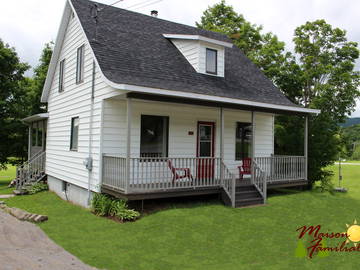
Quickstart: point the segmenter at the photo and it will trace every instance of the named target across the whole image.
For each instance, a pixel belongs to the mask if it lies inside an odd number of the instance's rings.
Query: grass
[[[7,170],[0,170],[0,194],[11,194],[13,190],[13,188],[8,188],[7,186],[9,185],[10,181],[14,179],[15,177],[16,171],[16,167],[11,165],[8,165]]]
[[[64,201],[51,192],[43,192],[30,196],[19,196],[6,200],[10,206],[16,206],[32,212],[49,215],[49,220],[39,225],[54,241],[86,263],[102,269],[170,269],[287,269],[356,269],[360,262],[359,253],[331,253],[328,257],[308,259],[295,257],[295,249],[297,245],[297,228],[304,225],[314,225],[321,224],[325,231],[344,232],[346,228],[345,224],[352,224],[355,218],[360,219],[360,179],[358,178],[360,167],[347,165],[343,167],[344,185],[350,191],[346,194],[338,193],[334,195],[314,191],[296,192],[281,192],[268,198],[268,206],[248,208],[233,209],[216,202],[197,204],[185,208],[181,205],[146,216],[135,222],[120,224],[105,218],[96,217],[87,210]],[[330,239],[327,244],[331,244]]]

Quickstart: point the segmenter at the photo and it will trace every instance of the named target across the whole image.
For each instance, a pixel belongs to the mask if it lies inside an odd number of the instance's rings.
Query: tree
[[[19,58],[14,48],[11,48],[0,39],[0,127],[1,125],[0,134],[1,139],[0,142],[0,168],[3,168],[8,161],[8,157],[13,154],[14,146],[17,142],[18,134],[19,117],[22,117],[23,110],[20,108],[21,102],[26,94],[21,86],[21,83],[24,79],[24,73],[29,67],[27,64],[20,62]]]
[[[338,135],[339,131],[338,123],[343,121],[354,109],[355,101],[359,96],[359,72],[354,70],[356,60],[359,56],[357,43],[347,41],[346,31],[333,27],[322,20],[307,23],[297,28],[294,35],[295,53],[285,51],[285,44],[277,39],[276,35],[269,33],[262,33],[262,27],[246,21],[243,16],[235,12],[233,7],[229,6],[223,1],[209,8],[204,12],[198,27],[223,33],[229,36],[240,49],[257,65],[292,102],[310,108],[317,108],[321,110],[321,114],[310,117],[309,126],[309,178],[312,182],[326,178],[330,173],[323,169],[335,160],[340,149],[339,144],[340,140]],[[303,154],[303,132],[304,120],[300,117],[281,116],[276,118],[276,127],[275,136],[276,154]]]
[[[50,42],[51,43],[46,43],[43,49],[40,57],[38,66],[34,70],[34,75],[32,80],[32,84],[29,88],[28,96],[29,100],[29,115],[45,112],[47,111],[46,107],[47,106],[40,101],[43,88],[46,78],[48,69],[53,51],[53,47],[54,43]]]
[[[14,49],[4,44],[0,39],[0,88],[1,92],[0,109],[1,114],[0,125],[1,126],[0,135],[2,139],[0,142],[0,168],[4,168],[7,163],[15,163],[23,162],[27,156],[28,136],[26,127],[20,120],[28,116],[46,111],[46,107],[40,103],[40,98],[45,80],[52,53],[52,43],[46,44],[43,50],[39,61],[39,65],[34,69],[34,74],[33,78],[24,77],[24,72],[31,67],[25,63],[21,63]],[[8,160],[8,157],[15,157],[15,159]]]
[[[338,154],[341,148],[338,123],[344,122],[346,118],[354,109],[355,105],[355,101],[360,95],[359,89],[360,83],[360,73],[354,70],[356,60],[359,56],[359,51],[357,47],[357,43],[348,41],[346,37],[346,31],[338,28],[334,28],[323,20],[317,20],[313,22],[308,22],[303,25],[296,28],[294,37],[296,62],[292,63],[294,69],[297,73],[289,77],[295,76],[298,86],[295,88],[303,90],[300,92],[285,88],[281,89],[294,101],[299,104],[309,108],[316,108],[322,110],[319,115],[310,117],[309,130],[309,179],[313,181],[324,179],[330,173],[323,168],[333,163],[338,158]],[[280,120],[279,125],[288,126],[290,120]],[[293,130],[289,133],[297,132]]]

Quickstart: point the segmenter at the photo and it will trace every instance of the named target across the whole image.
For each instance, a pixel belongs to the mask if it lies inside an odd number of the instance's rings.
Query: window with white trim
[[[168,135],[169,117],[165,116],[141,115],[141,127],[140,150],[140,157],[168,157]]]
[[[235,160],[241,160],[245,158],[249,158],[251,154],[251,150],[252,132],[252,128],[251,123],[236,122],[236,135],[235,156]]]
[[[59,69],[59,85],[58,92],[63,92],[64,90],[64,82],[65,66],[65,60],[64,58],[61,62],[60,60]]]
[[[76,75],[76,83],[78,84],[83,82],[84,78],[84,57],[85,47],[86,46],[82,45],[77,50]]]
[[[206,73],[212,74],[216,75],[217,73],[217,50],[208,48],[206,48]]]
[[[70,146],[70,150],[73,151],[77,151],[78,149],[78,144],[79,126],[79,117],[73,117],[71,120],[71,131]]]

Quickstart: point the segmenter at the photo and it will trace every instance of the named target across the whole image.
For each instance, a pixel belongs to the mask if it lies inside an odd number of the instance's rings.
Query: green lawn
[[[14,188],[8,188],[7,186],[9,185],[10,181],[14,179],[15,178],[16,168],[15,166],[9,165],[8,166],[7,170],[0,170],[0,194],[11,194],[13,189]]]
[[[148,215],[133,223],[120,224],[104,218],[96,217],[88,211],[61,200],[51,192],[45,192],[30,196],[19,196],[7,200],[8,205],[20,207],[29,211],[49,215],[49,220],[39,226],[56,242],[86,263],[102,269],[157,269],[161,270],[180,269],[329,269],[357,269],[360,262],[360,253],[331,253],[328,257],[308,259],[295,257],[295,249],[297,245],[297,228],[304,225],[322,224],[324,231],[344,232],[346,228],[345,224],[351,224],[356,219],[360,220],[360,167],[347,165],[343,168],[344,184],[350,191],[346,194],[332,195],[313,191],[280,193],[269,197],[267,206],[248,208],[233,209],[216,202],[185,208],[178,207]],[[326,244],[339,243],[328,240]]]

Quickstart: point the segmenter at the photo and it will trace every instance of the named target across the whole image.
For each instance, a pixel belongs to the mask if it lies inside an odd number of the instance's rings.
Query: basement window
[[[206,48],[206,73],[212,74],[216,75],[217,73],[217,50]]]
[[[66,193],[67,192],[67,188],[68,184],[66,181],[62,181],[62,192]]]
[[[78,149],[78,142],[79,124],[79,117],[75,117],[71,119],[71,133],[70,146],[70,150],[73,151],[77,151]]]
[[[236,135],[235,156],[235,160],[241,160],[245,158],[249,158],[251,153],[251,149],[252,131],[251,123],[247,123],[237,122],[236,125]]]
[[[140,156],[143,157],[168,157],[168,135],[169,117],[164,116],[141,115],[141,123]]]

